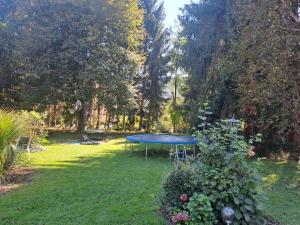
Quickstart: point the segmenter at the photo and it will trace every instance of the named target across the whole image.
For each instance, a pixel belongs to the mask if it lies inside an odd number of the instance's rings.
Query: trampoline
[[[195,155],[195,146],[197,142],[195,138],[191,136],[178,136],[174,135],[156,134],[143,134],[139,135],[135,135],[126,137],[126,140],[125,149],[127,149],[127,142],[129,142],[132,147],[132,143],[141,143],[145,145],[145,159],[147,159],[148,153],[148,144],[165,144],[173,146],[174,145],[192,145],[194,146],[193,150]]]

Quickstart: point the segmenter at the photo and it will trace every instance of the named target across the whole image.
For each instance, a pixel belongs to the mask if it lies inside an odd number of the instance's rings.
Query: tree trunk
[[[151,110],[151,104],[150,102],[149,113],[147,117],[146,129],[147,133],[149,133],[151,128],[152,123],[151,118],[152,111]]]
[[[108,112],[106,112],[104,126],[105,131],[107,128],[108,114]]]
[[[118,132],[120,128],[119,126],[120,118],[119,112],[117,109],[116,119],[117,127]]]
[[[177,102],[177,77],[178,79],[177,74],[177,67],[176,69],[176,75],[174,83],[174,87],[173,100],[173,105],[174,109],[172,110],[176,110]],[[176,121],[173,120],[172,123],[173,121],[173,133],[176,133]]]
[[[89,127],[95,128],[95,99],[94,97],[91,101],[90,108],[90,112],[89,123]]]
[[[49,105],[47,108],[48,116],[48,128],[52,127],[51,126],[51,107],[53,106]]]
[[[123,132],[127,131],[126,130],[125,124],[126,120],[126,113],[124,110],[123,115],[122,121],[123,119],[122,124]]]
[[[295,80],[294,83],[294,111],[293,115],[294,119],[294,123],[295,135],[294,140],[297,145],[299,145],[300,143],[300,128],[299,124],[300,120],[300,99],[299,86],[297,82],[297,80]]]
[[[56,129],[57,123],[57,106],[55,103],[54,108],[54,126]]]
[[[142,96],[139,112],[139,118],[140,116],[139,126],[139,130],[142,130],[143,126],[144,112],[144,100]]]
[[[86,107],[86,103],[82,101],[81,105],[81,109],[79,113],[78,124],[78,130],[80,133],[81,137],[81,141],[83,141],[83,136],[85,131],[85,127],[87,118]]]
[[[101,109],[102,111],[101,106],[98,102],[97,109],[97,118],[96,129],[99,129],[100,127],[101,113]]]
[[[135,120],[135,111],[133,110],[131,110],[130,113],[129,117],[130,115],[130,129],[131,131],[134,130]]]
[[[109,130],[110,128],[111,119],[111,115],[109,112],[106,116],[105,128]]]

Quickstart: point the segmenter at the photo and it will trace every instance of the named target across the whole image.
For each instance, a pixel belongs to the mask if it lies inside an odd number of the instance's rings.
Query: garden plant
[[[17,141],[19,137],[23,132],[24,131],[22,123],[14,113],[1,110],[0,111],[0,178],[5,175],[5,173],[9,171],[12,166],[14,165],[16,158],[17,155],[16,148]]]
[[[261,202],[262,196],[260,196],[257,188],[260,180],[255,168],[247,163],[246,159],[248,151],[251,147],[254,141],[259,141],[258,137],[247,141],[240,133],[242,132],[240,121],[234,125],[226,121],[217,122],[213,124],[207,122],[207,112],[202,110],[199,118],[202,122],[199,126],[199,130],[195,134],[200,152],[195,158],[189,162],[176,164],[174,168],[167,177],[163,185],[163,191],[162,204],[163,208],[170,212],[171,218],[179,213],[183,213],[187,215],[189,219],[182,224],[201,224],[205,225],[214,224],[222,224],[221,212],[224,207],[232,207],[234,211],[234,217],[233,224],[237,225],[258,224],[265,224],[263,209]],[[183,194],[188,196],[189,201],[182,201]],[[182,223],[182,220],[175,223]]]

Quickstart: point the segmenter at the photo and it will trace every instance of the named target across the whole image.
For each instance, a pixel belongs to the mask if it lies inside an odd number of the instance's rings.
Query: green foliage
[[[297,57],[298,51],[295,52],[295,47],[299,41],[299,35],[293,34],[292,30],[295,24],[291,21],[282,18],[289,14],[293,14],[293,6],[289,3],[279,4],[275,1],[264,0],[256,2],[249,2],[241,5],[234,1],[234,3],[227,13],[235,23],[235,27],[228,27],[234,35],[231,45],[227,52],[218,55],[212,73],[217,74],[221,77],[226,77],[227,83],[231,83],[238,101],[236,101],[238,108],[236,112],[246,118],[248,123],[255,121],[257,125],[267,138],[264,140],[269,144],[276,144],[285,143],[289,140],[293,142],[295,138],[291,136],[299,130],[298,126],[299,114],[294,112],[299,111],[299,105],[294,103],[299,102],[299,95],[295,95],[299,90],[299,85],[295,80],[299,79],[299,68],[294,64]],[[251,113],[253,108],[256,113]]]
[[[25,135],[29,138],[26,148],[30,148],[41,149],[41,143],[43,142],[47,142],[45,139],[47,135],[47,132],[46,127],[44,122],[45,120],[45,115],[42,114],[35,111],[24,111],[24,110],[20,112],[20,117],[26,124],[27,131]]]
[[[194,193],[192,197],[189,200],[188,204],[186,205],[186,209],[188,210],[190,218],[187,224],[190,225],[213,225],[215,221],[215,217],[212,206],[210,200],[208,196],[202,194]]]
[[[169,131],[173,129],[174,131],[174,123],[176,127],[175,133],[176,132],[182,132],[182,133],[186,130],[187,126],[186,122],[185,121],[185,112],[183,108],[183,102],[181,101],[177,101],[176,106],[171,100],[169,101],[168,101],[163,111],[159,121],[160,125],[160,130],[163,131]]]
[[[14,45],[14,41],[16,37],[14,34],[16,30],[13,29],[8,21],[8,18],[15,9],[15,0],[0,0],[0,105],[5,108],[16,108],[20,105],[18,91],[15,90],[20,84],[20,80],[17,79],[18,77],[15,72],[16,64],[14,61],[12,50]]]
[[[295,144],[299,142],[300,101],[299,66],[299,22],[298,14],[299,6],[294,0],[279,1],[273,0],[250,1],[230,0],[204,0],[185,5],[180,20],[182,27],[181,37],[187,41],[181,48],[183,53],[183,61],[182,66],[188,73],[188,90],[186,96],[186,103],[189,110],[196,114],[199,107],[199,102],[211,101],[214,115],[221,118],[233,114],[246,119],[246,123],[253,127],[252,134],[258,129],[266,137],[264,140],[266,144],[285,144],[291,142]],[[192,126],[197,124],[197,119],[194,115],[191,119]],[[254,109],[256,113],[249,113],[250,109]]]
[[[104,0],[97,1],[93,0],[82,1],[78,0],[67,1],[61,0],[29,1],[14,1],[0,0],[0,25],[4,21],[9,25],[7,30],[0,29],[0,75],[1,79],[0,90],[0,96],[1,106],[16,107],[31,110],[34,106],[35,110],[43,110],[50,105],[62,104],[69,110],[78,99],[82,102],[81,112],[76,114],[80,123],[84,124],[87,120],[87,109],[91,108],[91,101],[98,97],[99,105],[104,106],[109,114],[115,114],[119,111],[126,112],[134,107],[133,99],[136,91],[133,82],[133,77],[141,60],[141,44],[144,38],[143,19],[144,14],[137,0],[108,1]]]
[[[162,203],[168,207],[178,207],[178,208],[182,207],[182,203],[180,200],[180,196],[183,194],[188,194],[190,197],[196,190],[197,192],[197,185],[198,185],[193,168],[184,164],[179,164],[178,167],[175,167],[166,178],[163,184],[163,186]]]
[[[0,110],[0,175],[2,175],[6,172],[13,166],[16,159],[16,148],[15,143],[16,145],[17,140],[22,133],[23,131],[22,121],[18,119],[18,115],[16,113],[12,112],[8,112]]]
[[[219,221],[220,219],[220,212],[222,208],[228,205],[232,206],[235,211],[235,221],[238,225],[243,222],[248,224],[252,222],[255,223],[260,219],[261,211],[262,210],[257,189],[257,184],[259,179],[252,170],[247,171],[245,166],[240,166],[241,171],[232,167],[226,168],[216,168],[204,164],[199,166],[196,171],[198,172],[197,178],[199,187],[197,187],[201,192],[209,197]]]
[[[224,97],[227,93],[219,89],[215,91],[215,87],[219,87],[219,81],[214,75],[209,73],[213,60],[215,54],[220,51],[224,50],[224,45],[220,44],[221,42],[227,41],[227,33],[226,29],[227,21],[225,14],[227,5],[229,4],[229,1],[219,0],[203,0],[187,4],[182,10],[182,14],[179,19],[183,30],[180,33],[180,37],[183,41],[181,47],[182,54],[181,67],[188,73],[187,82],[187,90],[185,94],[185,101],[187,110],[189,113],[188,119],[192,127],[196,125],[197,121],[196,115],[199,109],[199,103],[204,103],[207,99],[211,99],[217,97],[217,101],[213,101],[214,105],[213,106],[218,115],[222,106],[218,101],[220,96]]]
[[[164,185],[165,201],[172,207],[182,207],[176,197],[181,194],[186,193],[192,196],[191,193],[201,193],[208,197],[210,201],[217,220],[221,222],[220,212],[226,206],[232,206],[235,212],[234,224],[264,224],[262,217],[262,206],[260,200],[261,199],[257,189],[260,179],[255,169],[246,162],[246,156],[250,146],[239,132],[241,131],[240,124],[231,125],[228,121],[224,121],[213,124],[207,122],[208,111],[202,110],[198,118],[203,122],[198,126],[201,130],[196,132],[196,136],[200,152],[194,161],[184,166],[179,166],[173,170],[167,179]],[[256,138],[249,142],[260,140]]]
[[[201,180],[202,192],[210,197],[215,209],[219,211],[226,205],[231,205],[235,211],[235,223],[244,223],[248,224],[255,223],[259,223],[262,209],[258,194],[257,185],[259,181],[259,177],[254,169],[247,164],[246,159],[247,153],[251,146],[247,143],[245,139],[241,134],[242,130],[240,122],[233,124],[228,120],[213,124],[207,123],[207,121],[205,109],[199,117],[203,122],[200,124],[201,130],[196,132],[200,153],[198,157],[199,165],[199,180]],[[248,142],[259,141],[258,137]]]
[[[138,84],[137,86],[141,95],[137,96],[140,100],[140,114],[143,118],[146,111],[147,120],[146,125],[149,131],[154,124],[154,123],[158,121],[161,114],[162,106],[165,100],[163,90],[170,78],[169,74],[170,68],[169,64],[170,60],[170,56],[169,52],[170,48],[170,30],[166,29],[164,24],[165,14],[164,3],[157,0],[142,0],[141,4],[145,12],[144,24],[146,35],[143,45],[143,49],[145,56],[145,61],[140,73],[136,78]],[[146,100],[149,104],[144,104]]]
[[[252,138],[247,142],[243,136],[243,132],[242,123],[234,119],[232,123],[231,120],[225,120],[212,124],[208,122],[208,117],[211,113],[207,111],[207,104],[204,104],[205,107],[204,110],[200,110],[199,116],[198,116],[200,123],[197,127],[201,130],[196,131],[196,137],[198,141],[198,145],[201,153],[197,156],[199,160],[207,165],[221,168],[229,166],[232,167],[238,167],[235,169],[239,169],[239,165],[245,165],[245,159],[249,150],[254,142],[260,142],[260,134],[253,138]]]

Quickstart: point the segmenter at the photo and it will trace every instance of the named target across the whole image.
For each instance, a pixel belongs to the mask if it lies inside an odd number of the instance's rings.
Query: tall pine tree
[[[142,105],[141,110],[146,109],[146,127],[149,131],[151,127],[158,120],[161,113],[162,105],[164,101],[164,90],[165,86],[170,79],[169,74],[170,68],[169,64],[170,60],[169,48],[170,38],[170,31],[165,28],[164,22],[165,16],[164,5],[157,0],[143,0],[143,7],[145,11],[144,26],[146,32],[146,36],[144,44],[144,50],[146,57],[145,63],[143,68],[141,89],[142,97]],[[140,112],[141,120],[142,122],[144,113]]]

